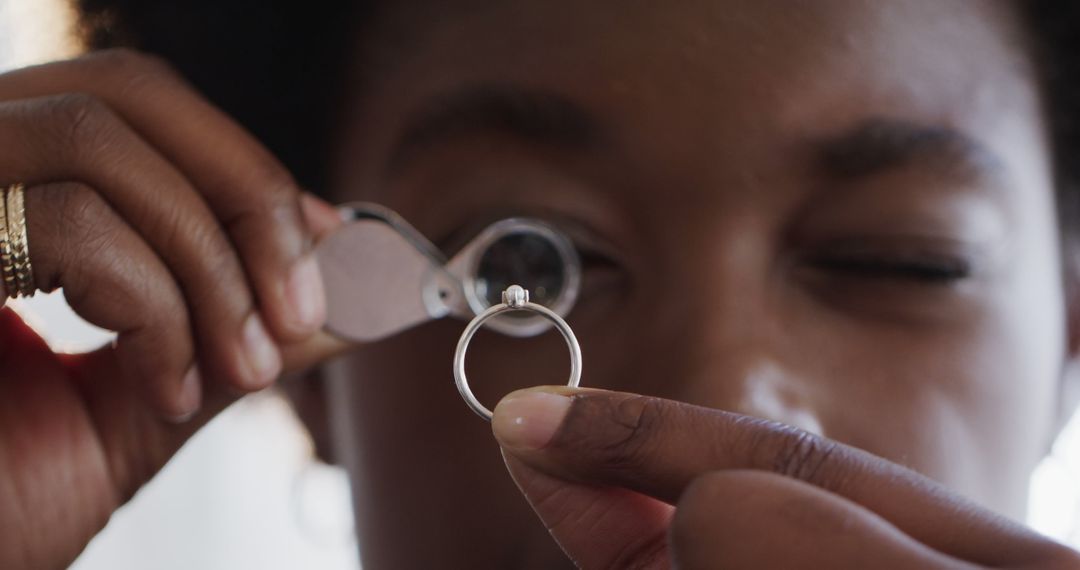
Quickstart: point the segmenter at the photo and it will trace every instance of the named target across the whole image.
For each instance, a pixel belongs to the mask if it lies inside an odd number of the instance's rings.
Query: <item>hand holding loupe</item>
[[[473,320],[462,337],[455,363],[455,374],[459,389],[472,409],[489,420],[492,413],[473,398],[464,379],[464,349],[472,335],[483,325],[501,333],[518,337],[535,336],[557,325],[571,348],[572,369],[580,377],[580,350],[569,328],[562,319],[575,304],[581,285],[581,261],[571,239],[539,219],[509,218],[490,224],[450,259],[394,211],[373,203],[353,203],[338,207],[345,224],[321,241],[316,248],[328,305],[327,331],[349,342],[372,342],[435,319],[451,316]]]

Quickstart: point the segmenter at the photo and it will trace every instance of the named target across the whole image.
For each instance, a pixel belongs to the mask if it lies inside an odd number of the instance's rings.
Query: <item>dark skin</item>
[[[509,2],[392,12],[360,49],[367,54],[395,37],[393,54],[364,61],[360,73],[373,68],[345,131],[337,199],[374,199],[389,205],[450,250],[472,231],[505,214],[532,215],[560,222],[592,256],[582,300],[569,319],[585,348],[585,386],[653,396],[790,424],[900,464],[1016,520],[1023,517],[1029,474],[1056,433],[1055,418],[1072,359],[1042,108],[1017,18],[1007,3],[865,2],[838,0],[807,5],[737,2],[577,4]],[[819,470],[788,464],[786,442],[753,458],[731,451],[723,438],[752,438],[775,430],[733,422],[729,416],[664,403],[662,419],[616,418],[602,405],[577,413],[548,449],[522,451],[509,440],[517,417],[545,426],[543,410],[496,411],[495,432],[520,487],[570,555],[585,567],[628,567],[627,553],[664,543],[670,506],[677,504],[674,542],[688,567],[797,567],[865,567],[867,555],[880,567],[940,564],[949,557],[989,564],[994,540],[978,519],[962,549],[927,539],[958,499],[948,494],[917,502],[924,515],[878,500],[900,494],[880,473],[894,468],[887,461],[836,454]],[[358,351],[329,371],[338,454],[352,473],[364,561],[375,567],[560,567],[563,557],[509,479],[485,426],[457,401],[445,360],[415,355],[451,354],[461,323],[435,323]],[[566,374],[565,349],[558,335],[518,342],[491,334],[477,337],[470,352],[470,375],[488,405],[513,388],[556,382]],[[869,550],[853,553],[806,521],[849,520]],[[514,116],[514,107],[546,110],[542,128]],[[605,497],[609,486],[634,490],[626,502]],[[761,545],[745,539],[757,531],[777,537]],[[626,518],[647,521],[631,531],[618,527]],[[590,512],[617,513],[596,523]],[[867,478],[865,488],[839,481]],[[623,424],[642,426],[629,438]]]
[[[582,297],[570,318],[585,350],[585,391],[545,388],[513,393],[499,403],[492,427],[472,416],[451,387],[449,358],[463,323],[439,321],[360,349],[323,367],[333,447],[352,475],[365,566],[376,568],[558,568],[717,568],[1080,567],[1078,554],[1001,517],[1021,517],[1028,476],[1066,415],[1077,347],[1066,297],[1042,107],[1018,21],[1008,4],[829,0],[792,7],[756,2],[569,4],[521,1],[390,10],[365,33],[358,57],[363,80],[342,131],[335,198],[380,200],[449,250],[486,222],[510,213],[543,217],[567,229],[590,258]],[[0,147],[0,183],[26,182],[31,250],[39,288],[62,286],[80,315],[121,333],[118,344],[87,355],[55,355],[8,311],[2,313],[0,335],[0,568],[63,568],[193,432],[238,395],[266,387],[281,371],[300,372],[345,348],[318,331],[324,313],[317,284],[298,276],[313,242],[336,225],[326,205],[302,194],[268,152],[158,61],[128,52],[116,52],[0,75]],[[483,402],[565,375],[565,349],[556,335],[522,341],[481,332],[470,354],[470,371]]]

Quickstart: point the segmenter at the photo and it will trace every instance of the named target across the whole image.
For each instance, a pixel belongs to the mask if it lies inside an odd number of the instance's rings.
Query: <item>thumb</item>
[[[283,370],[287,374],[306,371],[310,367],[347,350],[351,345],[340,339],[323,331],[299,343],[282,346]],[[301,210],[306,223],[316,242],[320,241],[344,223],[336,209],[331,205],[310,192],[303,192],[300,197]]]
[[[623,568],[662,569],[671,567],[667,540],[669,524],[675,508],[657,499],[619,487],[599,486],[567,480],[539,471],[515,457],[503,444],[503,456],[508,469],[518,487],[564,552],[581,568]],[[512,393],[502,400],[494,410],[493,431],[500,444],[506,441],[535,440],[553,432],[560,423],[569,405],[569,398],[532,390]]]
[[[343,223],[341,217],[333,206],[309,192],[303,192],[300,197],[301,210],[308,228],[314,236],[316,241],[320,240]]]

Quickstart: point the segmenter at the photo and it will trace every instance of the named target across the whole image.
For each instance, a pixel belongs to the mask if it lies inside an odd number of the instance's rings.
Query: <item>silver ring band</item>
[[[564,338],[570,351],[571,367],[570,375],[567,385],[571,387],[579,387],[582,365],[582,360],[580,346],[572,330],[565,320],[556,313],[545,307],[528,301],[528,291],[517,285],[511,285],[502,294],[503,303],[492,306],[477,316],[467,325],[458,342],[454,358],[454,373],[457,389],[470,408],[480,416],[491,422],[493,412],[479,402],[469,387],[465,371],[465,355],[471,339],[487,320],[502,313],[514,311],[531,311],[539,314],[551,321]]]

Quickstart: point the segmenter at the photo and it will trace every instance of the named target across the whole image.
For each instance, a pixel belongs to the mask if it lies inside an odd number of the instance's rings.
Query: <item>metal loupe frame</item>
[[[468,244],[463,252],[467,255],[464,266],[464,274],[459,276],[462,282],[465,297],[473,313],[477,315],[484,313],[491,305],[480,295],[478,277],[479,265],[488,248],[502,238],[517,234],[528,234],[539,235],[551,243],[560,258],[564,274],[562,287],[548,309],[561,316],[566,316],[576,301],[580,291],[582,275],[580,256],[570,239],[544,222],[528,218],[507,218],[489,226]],[[486,322],[486,327],[507,335],[517,337],[530,337],[543,333],[552,327],[552,323],[540,315],[524,318],[501,315]]]
[[[342,220],[346,222],[364,219],[372,219],[384,222],[404,237],[415,247],[435,263],[441,266],[447,264],[447,259],[444,253],[436,247],[401,216],[396,212],[389,208],[373,202],[356,201],[339,205],[335,208]]]

